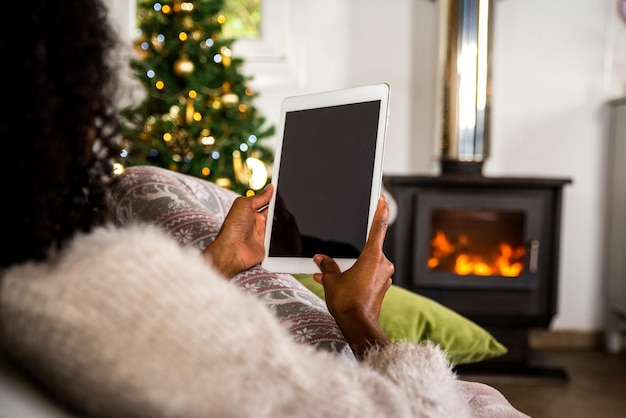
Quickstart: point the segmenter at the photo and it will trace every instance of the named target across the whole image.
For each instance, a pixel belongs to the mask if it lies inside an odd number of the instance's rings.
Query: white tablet
[[[311,258],[318,253],[333,257],[343,271],[353,265],[364,246],[381,191],[384,144],[387,126],[389,102],[389,87],[386,83],[289,97],[282,102],[272,177],[275,192],[270,202],[265,235],[265,256],[262,266],[270,271],[288,273],[312,273],[320,271]]]

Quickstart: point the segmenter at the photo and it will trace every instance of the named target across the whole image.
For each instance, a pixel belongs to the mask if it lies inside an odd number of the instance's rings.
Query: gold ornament
[[[193,19],[189,16],[187,16],[183,18],[183,26],[186,28],[184,29],[190,30],[194,28],[194,23]]]
[[[219,97],[215,97],[209,104],[214,110],[220,110],[222,106],[222,103],[220,98]]]
[[[232,105],[236,105],[239,101],[239,99],[237,95],[233,93],[227,93],[222,96],[222,101],[224,105],[228,106]]]
[[[241,183],[246,183],[248,178],[248,173],[244,169],[241,153],[237,150],[232,152],[233,162],[233,169],[235,174],[235,178]]]
[[[187,101],[186,105],[185,114],[186,123],[189,124],[195,118],[193,118],[195,111],[192,101]]]
[[[185,54],[182,57],[175,61],[173,69],[177,76],[184,76],[193,73],[195,67],[192,61],[191,62]]]
[[[161,42],[157,36],[153,36],[151,39],[151,44],[153,48],[157,51],[162,51],[163,42]]]
[[[231,180],[225,177],[220,177],[215,180],[215,183],[219,186],[226,188],[230,188],[231,186]]]
[[[262,161],[258,159],[253,157],[246,158],[246,165],[248,169],[249,174],[248,183],[250,188],[254,190],[259,190],[263,188],[267,182],[268,178],[268,169]]]

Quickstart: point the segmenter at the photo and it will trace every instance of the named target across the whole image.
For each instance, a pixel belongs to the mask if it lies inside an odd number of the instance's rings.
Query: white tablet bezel
[[[389,84],[384,83],[358,87],[287,97],[282,102],[271,182],[274,186],[274,193],[268,207],[267,221],[265,232],[265,256],[261,267],[273,272],[297,274],[311,274],[319,271],[311,257],[270,257],[269,252],[276,197],[280,180],[280,171],[286,116],[288,112],[372,101],[380,101],[380,108],[378,116],[377,133],[369,207],[363,209],[368,211],[367,237],[369,233],[377,203],[382,191],[382,177],[385,141],[387,127],[389,107]],[[343,272],[355,263],[356,259],[348,258],[334,258]],[[354,156],[345,156],[347,161]]]

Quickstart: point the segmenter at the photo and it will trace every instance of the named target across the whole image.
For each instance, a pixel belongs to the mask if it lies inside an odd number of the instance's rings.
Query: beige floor
[[[542,351],[546,358],[565,368],[569,377],[566,381],[560,379],[469,375],[461,375],[462,379],[480,381],[489,384],[502,392],[516,408],[535,418],[626,418],[626,351],[619,354],[609,354],[599,350],[576,351]]]

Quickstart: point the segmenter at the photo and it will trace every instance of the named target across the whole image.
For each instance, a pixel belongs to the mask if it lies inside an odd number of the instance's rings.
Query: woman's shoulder
[[[87,233],[79,233],[62,249],[52,253],[46,262],[28,262],[8,268],[3,275],[5,282],[14,279],[22,280],[29,277],[66,276],[74,274],[81,276],[102,276],[111,272],[131,274],[139,274],[150,266],[157,266],[167,263],[175,263],[179,266],[193,264],[206,268],[197,250],[183,247],[173,238],[153,224],[139,224],[120,227],[112,225],[98,227]]]
[[[152,224],[138,224],[122,227],[110,225],[97,228],[87,234],[77,236],[60,257],[61,269],[71,269],[82,264],[86,268],[102,267],[110,271],[125,272],[129,274],[139,274],[147,269],[167,265],[177,265],[180,270],[185,266],[205,268],[207,267],[196,249],[184,247],[159,227]]]
[[[183,250],[181,246],[176,242],[174,238],[154,224],[134,224],[121,227],[110,224],[96,228],[90,232],[85,234],[80,234],[75,237],[64,251],[68,253],[76,252],[81,253],[101,253],[101,251],[115,251],[120,248],[127,252],[144,252],[150,249],[155,249],[165,247],[165,249],[172,248],[179,250]]]

